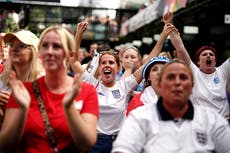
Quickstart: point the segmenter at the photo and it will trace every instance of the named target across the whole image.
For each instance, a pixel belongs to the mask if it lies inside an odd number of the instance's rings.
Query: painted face
[[[148,79],[149,80],[151,81],[151,85],[153,89],[157,92],[158,92],[158,86],[157,84],[159,80],[159,75],[164,65],[163,63],[156,63],[158,64],[154,64],[150,70],[149,76]]]
[[[99,67],[99,71],[101,78],[101,79],[104,85],[110,87],[114,85],[115,83],[116,76],[118,72],[118,63],[117,65],[116,60],[114,56],[107,54],[102,55],[100,60]]]
[[[186,104],[189,97],[192,92],[193,84],[191,71],[188,70],[190,69],[183,64],[181,63],[172,63],[165,68],[161,77],[159,84],[160,94],[163,98],[166,105],[177,106],[183,106]]]
[[[127,49],[123,54],[123,58],[122,61],[125,60],[123,61],[127,60],[132,62],[134,66],[134,68],[137,68],[140,64],[141,61],[140,60],[138,56],[138,52],[130,48],[131,49]]]
[[[52,31],[48,31],[44,36],[41,41],[40,50],[40,57],[43,65],[45,69],[46,70],[51,71],[55,71],[61,68],[64,68],[64,62],[63,62],[65,59],[65,54],[64,49],[61,42],[59,35],[56,32]]]
[[[216,57],[214,53],[212,52],[214,51],[209,50],[206,50],[202,51],[202,52],[199,57],[198,63],[199,67],[201,70],[202,71],[206,72],[206,69],[214,69],[216,64]]]
[[[32,50],[29,45],[27,45],[23,43],[17,39],[16,38],[11,41],[13,42],[8,43],[9,47],[9,57],[13,64],[21,64],[30,63],[30,62],[32,59]]]

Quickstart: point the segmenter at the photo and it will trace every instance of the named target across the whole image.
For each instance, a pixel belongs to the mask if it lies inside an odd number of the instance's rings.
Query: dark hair
[[[99,46],[98,44],[97,52],[98,52],[101,53],[99,52],[109,51],[111,48],[109,44],[100,44]]]

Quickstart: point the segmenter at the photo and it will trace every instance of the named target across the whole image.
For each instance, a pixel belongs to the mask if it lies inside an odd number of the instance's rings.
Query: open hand
[[[82,33],[84,33],[86,31],[88,24],[88,22],[84,21],[80,22],[77,24],[77,32]]]
[[[69,89],[66,93],[63,99],[63,105],[64,107],[68,107],[72,105],[71,104],[75,101],[74,100],[77,96],[79,93],[81,89],[82,80],[81,79],[80,74],[75,74],[73,82],[72,88]]]
[[[29,108],[30,103],[31,99],[31,98],[28,91],[25,87],[23,83],[19,80],[16,77],[16,75],[14,71],[11,71],[10,76],[10,86],[12,90],[13,95],[16,101],[20,106],[20,107],[25,108]]]

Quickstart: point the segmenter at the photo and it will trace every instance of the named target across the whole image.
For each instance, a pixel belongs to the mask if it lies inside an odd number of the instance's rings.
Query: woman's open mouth
[[[206,63],[209,67],[211,65],[212,61],[209,59],[207,59]]]

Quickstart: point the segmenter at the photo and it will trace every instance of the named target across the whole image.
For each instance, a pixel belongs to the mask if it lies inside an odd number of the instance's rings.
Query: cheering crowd
[[[89,46],[89,53],[86,57],[81,50],[81,42],[88,24],[85,20],[77,24],[76,34],[65,27],[54,25],[46,28],[38,38],[35,34],[28,30],[22,29],[1,35],[0,104],[0,153],[14,152],[19,153],[86,153],[181,153],[196,153],[201,152],[230,153],[230,145],[229,108],[228,95],[230,95],[230,60],[228,59],[217,67],[217,50],[212,46],[205,45],[200,47],[195,54],[196,60],[192,61],[178,30],[173,24],[173,15],[170,11],[161,18],[164,24],[160,38],[151,51],[145,58],[141,56],[140,51],[134,46],[127,46],[116,51],[107,44],[101,44],[94,42]],[[176,55],[163,54],[164,41],[169,38],[176,51]]]

